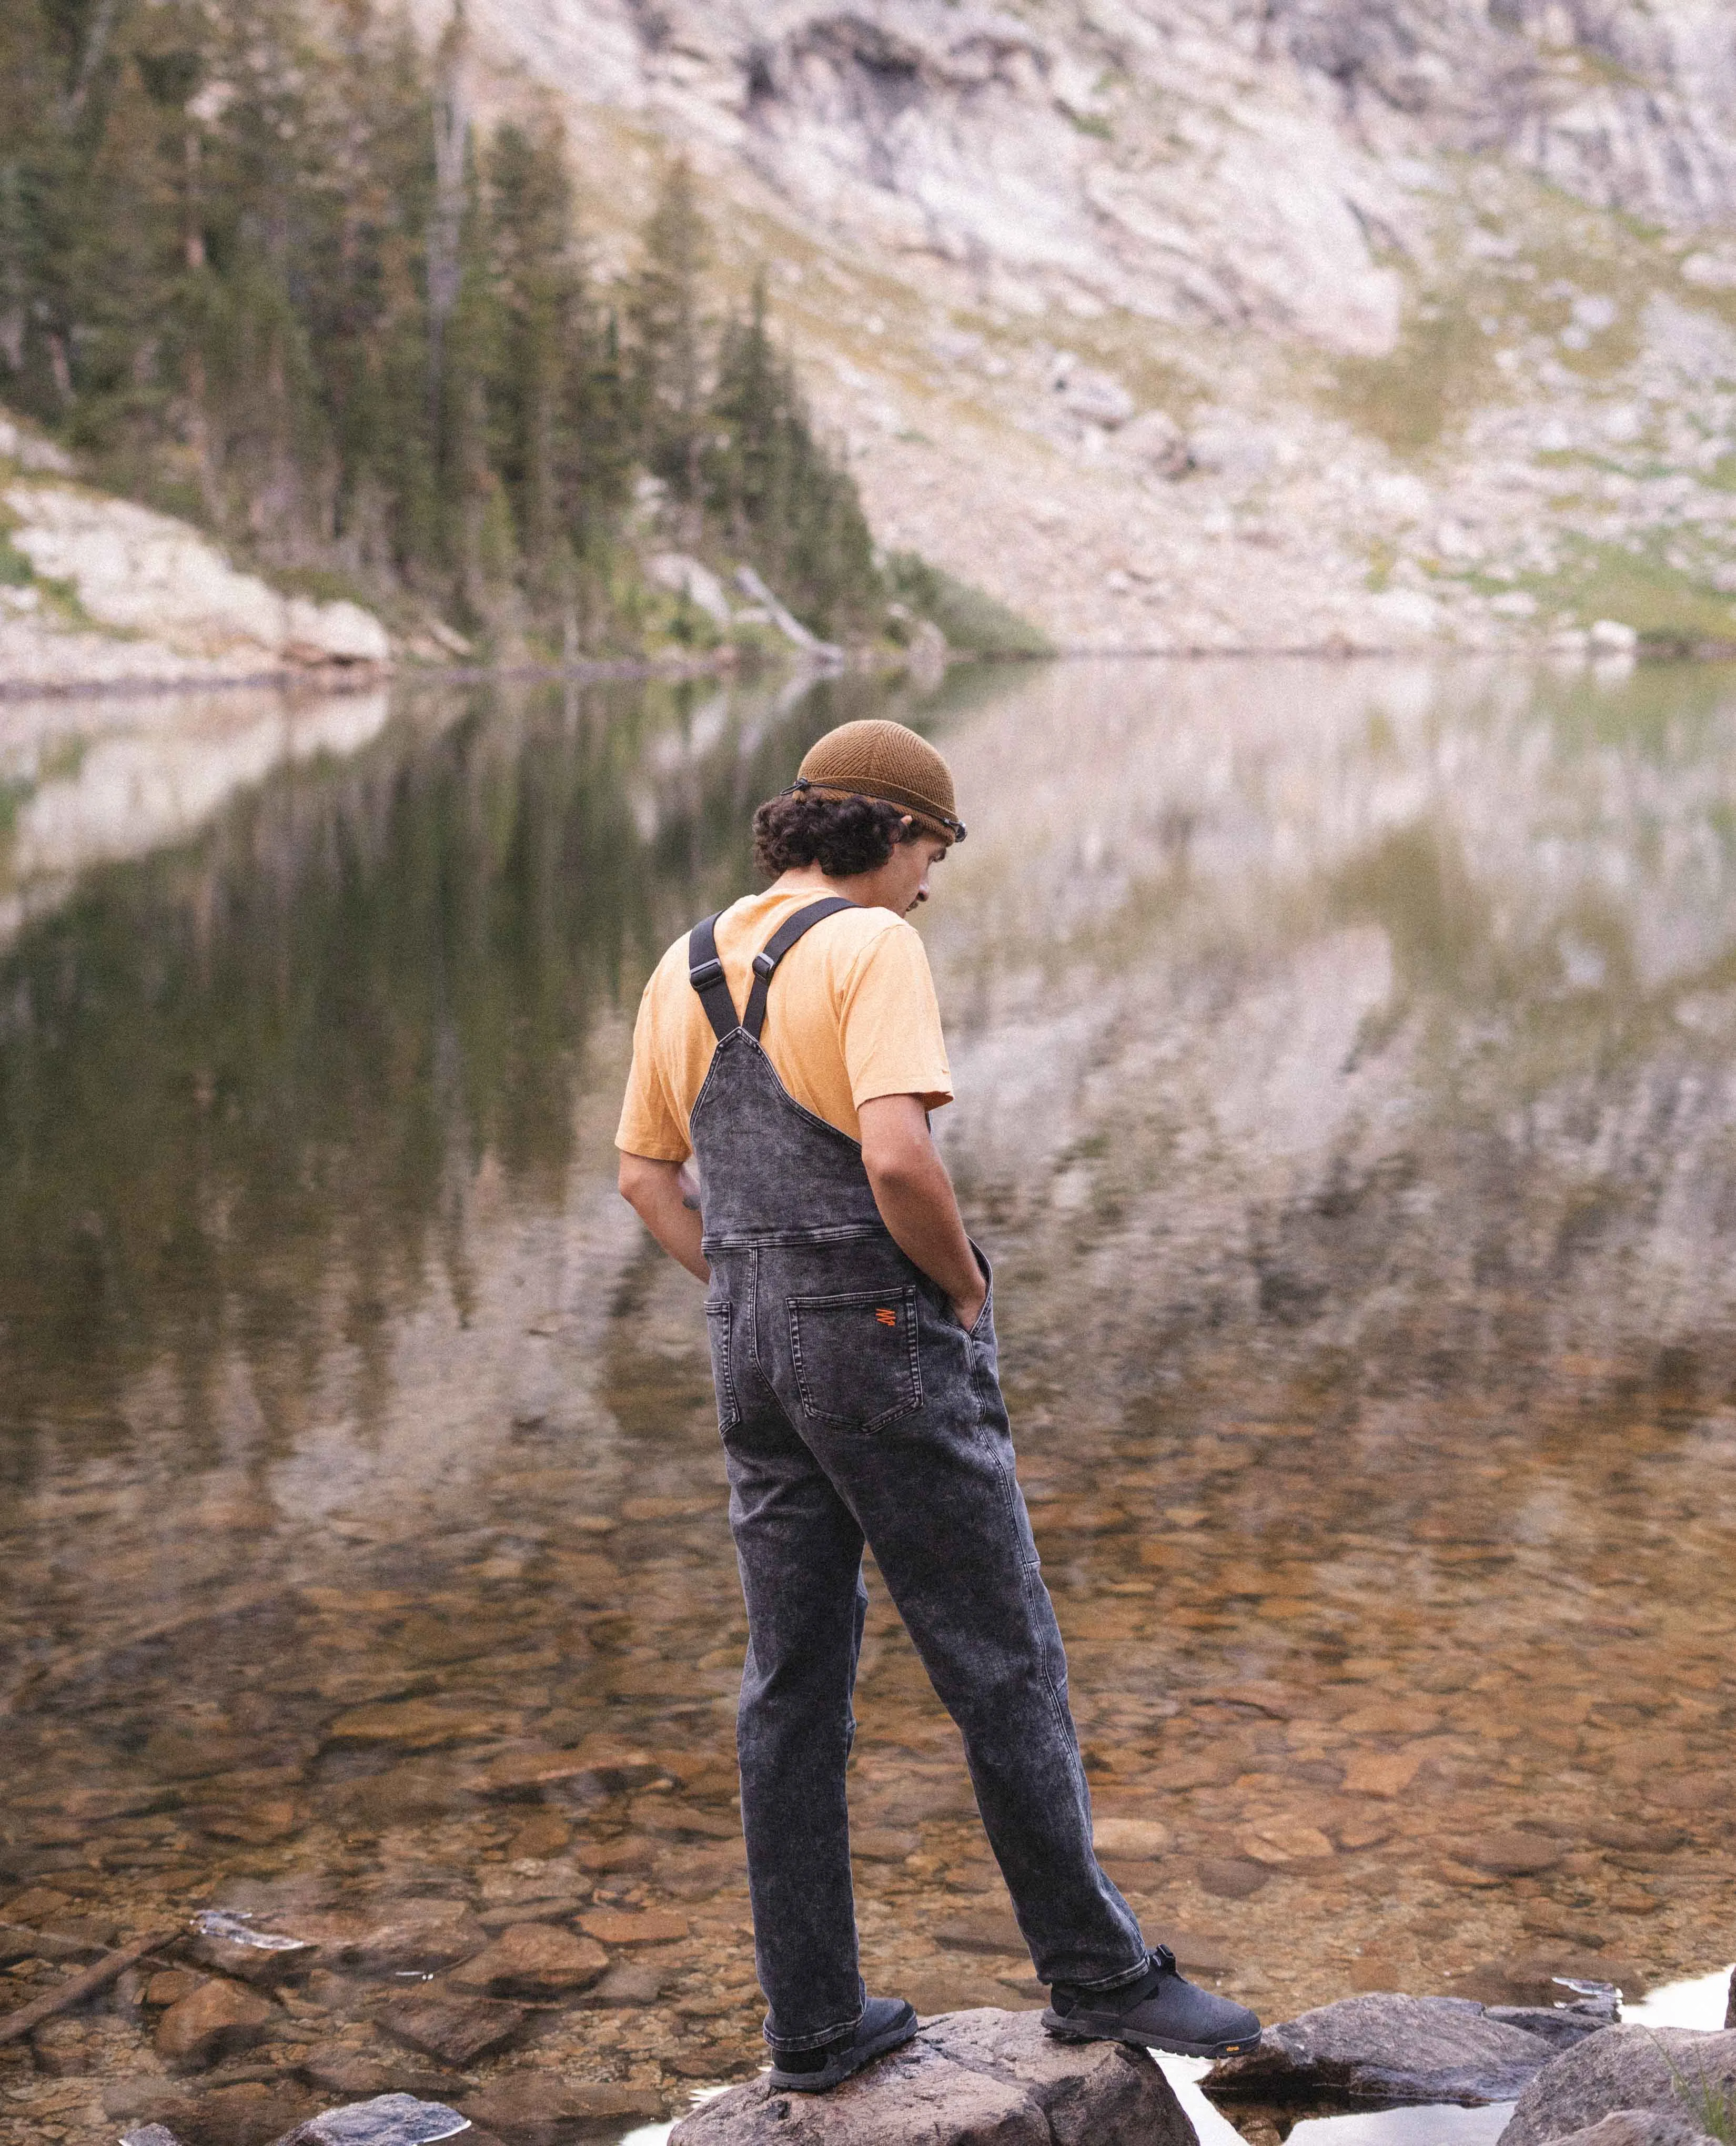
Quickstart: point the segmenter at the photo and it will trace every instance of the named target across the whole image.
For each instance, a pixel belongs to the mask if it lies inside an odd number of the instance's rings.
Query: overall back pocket
[[[732,1304],[727,1298],[706,1305],[706,1315],[720,1430],[728,1432],[741,1422],[741,1412],[736,1395],[732,1347]]]
[[[788,1301],[791,1353],[805,1415],[842,1428],[870,1431],[922,1405],[918,1342],[916,1290],[903,1285],[883,1290],[791,1297]]]

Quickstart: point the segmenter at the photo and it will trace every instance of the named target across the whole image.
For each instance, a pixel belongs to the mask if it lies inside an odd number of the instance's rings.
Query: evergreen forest
[[[638,646],[654,598],[635,568],[646,536],[726,568],[749,563],[811,629],[833,640],[877,636],[900,594],[932,612],[956,589],[914,560],[879,561],[849,470],[819,436],[768,319],[763,278],[748,304],[720,307],[711,281],[711,242],[689,167],[671,161],[628,277],[604,287],[589,270],[560,122],[541,107],[484,128],[471,114],[462,14],[432,52],[373,0],[7,0],[0,9],[0,400],[47,426],[101,482],[201,522],[242,558],[285,580],[451,620],[491,644],[571,654]],[[709,621],[681,602],[680,628],[702,640]]]

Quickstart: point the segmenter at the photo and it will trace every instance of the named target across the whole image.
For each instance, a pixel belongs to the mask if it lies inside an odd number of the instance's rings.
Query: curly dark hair
[[[788,870],[816,862],[829,877],[843,878],[872,871],[885,864],[900,841],[916,839],[924,832],[916,824],[904,826],[905,813],[891,804],[861,796],[828,797],[800,793],[778,796],[759,806],[753,820],[754,856],[758,869],[770,879]]]

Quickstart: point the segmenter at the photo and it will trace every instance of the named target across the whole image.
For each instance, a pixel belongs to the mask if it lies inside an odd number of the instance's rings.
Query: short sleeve
[[[677,1113],[657,1058],[654,1039],[658,1024],[659,970],[648,980],[636,1020],[632,1063],[616,1138],[616,1147],[623,1152],[656,1160],[684,1161],[691,1150],[683,1119]]]
[[[915,928],[901,921],[873,938],[853,963],[841,1008],[842,1043],[853,1102],[858,1110],[866,1101],[890,1095],[915,1094],[930,1109],[952,1100],[953,1090],[936,996],[925,947]]]

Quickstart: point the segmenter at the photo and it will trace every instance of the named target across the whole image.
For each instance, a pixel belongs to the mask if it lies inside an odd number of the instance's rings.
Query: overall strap
[[[764,1026],[770,981],[781,959],[809,929],[831,914],[859,906],[845,897],[835,896],[821,899],[794,914],[782,924],[753,960],[753,980],[746,1011],[740,1023],[750,1037],[758,1043]]]
[[[688,946],[691,983],[700,997],[719,1041],[733,1032],[740,1025],[721,964],[715,946],[715,914],[696,925],[690,934]]]

